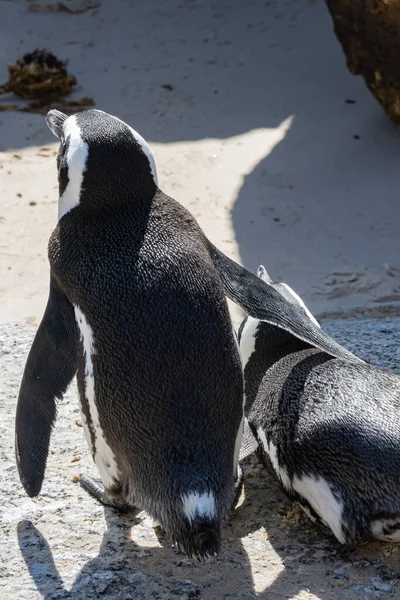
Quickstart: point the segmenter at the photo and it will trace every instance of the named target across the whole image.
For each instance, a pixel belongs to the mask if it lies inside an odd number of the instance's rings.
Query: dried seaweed
[[[0,86],[0,93],[12,92],[18,96],[25,99],[40,98],[52,95],[58,97],[67,95],[72,91],[72,87],[77,84],[75,76],[69,74],[66,67],[66,63],[58,59],[52,54],[43,49],[38,49],[33,52],[26,54],[15,62],[8,65],[9,79],[4,85]]]
[[[44,49],[37,49],[33,52],[26,54],[8,66],[9,78],[7,82],[0,87],[0,94],[12,93],[21,98],[32,101],[27,105],[21,106],[14,104],[0,105],[0,111],[11,110],[16,110],[24,112],[34,112],[45,113],[50,106],[62,109],[76,109],[80,109],[94,105],[93,99],[85,98],[78,100],[65,101],[63,98],[71,93],[77,82],[76,77],[67,71],[67,63],[60,60],[51,53]]]

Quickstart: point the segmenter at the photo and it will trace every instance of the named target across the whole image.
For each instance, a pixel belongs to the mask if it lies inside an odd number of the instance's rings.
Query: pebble
[[[383,582],[381,578],[379,577],[371,577],[370,580],[376,590],[384,591],[385,592],[389,592],[393,589],[391,584],[387,582]]]

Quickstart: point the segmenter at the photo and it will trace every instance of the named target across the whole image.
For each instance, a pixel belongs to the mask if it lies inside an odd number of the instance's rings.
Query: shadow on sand
[[[296,506],[291,504],[276,483],[254,457],[246,461],[245,474],[245,496],[231,515],[225,530],[220,558],[203,563],[195,563],[170,546],[167,538],[157,529],[157,536],[162,546],[139,546],[129,539],[130,528],[141,521],[134,513],[118,514],[113,508],[105,508],[107,528],[97,556],[88,561],[76,576],[71,589],[66,589],[62,575],[56,565],[61,563],[61,556],[54,557],[50,546],[40,531],[29,520],[18,523],[18,537],[20,549],[30,574],[44,600],[98,598],[116,599],[157,598],[251,599],[256,598],[268,600],[291,598],[306,592],[324,600],[340,599],[344,597],[349,600],[361,598],[361,593],[375,579],[382,583],[389,581],[392,590],[400,576],[395,545],[372,543],[356,550],[343,547],[324,531],[312,525]],[[265,531],[269,536],[266,544]]]

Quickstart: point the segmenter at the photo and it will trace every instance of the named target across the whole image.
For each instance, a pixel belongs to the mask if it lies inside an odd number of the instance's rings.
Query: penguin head
[[[111,210],[117,205],[149,200],[153,197],[157,190],[157,174],[154,155],[149,145],[136,131],[118,118],[96,109],[88,110],[68,116],[54,109],[47,114],[46,121],[51,131],[60,141],[57,162],[59,185],[59,219],[73,208],[79,206],[88,211]]]

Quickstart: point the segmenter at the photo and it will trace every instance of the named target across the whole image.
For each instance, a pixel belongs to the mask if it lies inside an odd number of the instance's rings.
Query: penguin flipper
[[[50,284],[49,298],[44,315],[33,342],[25,367],[18,398],[15,429],[16,437],[15,442],[16,460],[21,483],[30,497],[38,496],[43,481],[49,446],[50,436],[57,412],[56,399],[61,399],[77,370],[79,338],[72,305],[52,277]]]
[[[240,306],[253,318],[264,321],[283,329],[305,342],[337,358],[344,358],[353,362],[361,360],[339,344],[313,322],[301,307],[295,307],[269,284],[232,260],[210,243],[211,257],[223,284],[227,297]]]

